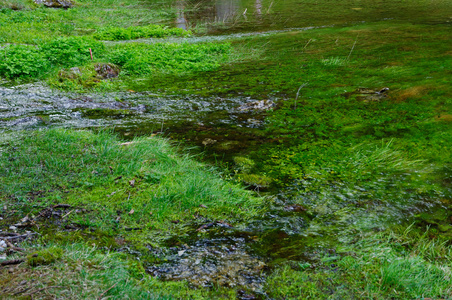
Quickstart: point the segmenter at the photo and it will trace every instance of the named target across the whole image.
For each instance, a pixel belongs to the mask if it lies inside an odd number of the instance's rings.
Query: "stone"
[[[120,68],[117,66],[111,63],[99,63],[94,66],[94,67],[97,74],[97,77],[101,79],[107,79],[114,78],[118,76],[120,72]]]
[[[75,5],[74,4],[72,0],[35,0],[35,3],[38,4],[42,4],[47,7],[54,8],[62,8],[66,9],[71,7]]]
[[[208,138],[207,138],[203,140],[202,143],[205,146],[212,145],[218,142],[217,141],[217,140],[212,139]]]

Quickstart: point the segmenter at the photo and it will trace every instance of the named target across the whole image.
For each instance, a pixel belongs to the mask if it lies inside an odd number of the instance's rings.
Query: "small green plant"
[[[8,78],[19,78],[39,76],[48,71],[50,64],[46,56],[35,46],[23,45],[10,45],[0,50],[0,76]]]
[[[96,40],[108,40],[112,41],[119,40],[127,40],[143,38],[161,38],[171,36],[189,36],[192,32],[179,28],[168,28],[163,26],[157,25],[150,25],[146,26],[133,26],[125,28],[119,27],[111,27],[103,28],[97,31],[93,36]]]
[[[207,44],[156,44],[152,45],[142,44],[129,44],[116,46],[109,55],[109,61],[122,67],[122,70],[131,75],[142,75],[160,73],[169,73],[193,71],[208,71],[217,69],[221,62],[225,62],[231,50],[231,44],[225,44],[205,43]]]
[[[47,265],[53,263],[61,258],[63,254],[63,249],[55,246],[54,247],[46,248],[28,255],[27,258],[27,262],[29,265],[34,267],[42,265]]]
[[[136,279],[141,280],[145,275],[145,270],[142,264],[138,261],[132,260],[128,260],[128,271],[130,275],[131,276]]]
[[[42,52],[48,60],[53,66],[72,67],[84,64],[91,61],[90,48],[93,55],[97,58],[103,56],[105,51],[105,47],[103,43],[87,37],[61,37],[44,44],[41,48]]]

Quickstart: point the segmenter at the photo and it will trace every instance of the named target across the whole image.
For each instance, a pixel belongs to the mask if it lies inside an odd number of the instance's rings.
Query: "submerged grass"
[[[450,257],[452,249],[446,238],[437,237],[428,231],[420,235],[408,229],[404,231],[385,231],[364,239],[352,246],[339,247],[334,254],[326,254],[322,259],[322,263],[314,268],[308,263],[289,266],[282,266],[267,280],[267,288],[271,297],[279,298],[302,299],[310,298],[323,299],[342,299],[346,298],[367,299],[407,299],[440,298],[449,299],[452,295],[452,283]],[[288,284],[278,288],[279,280],[283,280]],[[430,256],[434,253],[435,257]]]
[[[75,8],[64,11],[48,10],[17,0],[26,10],[14,11],[2,4],[0,16],[0,42],[34,44],[9,46],[1,50],[0,72],[7,77],[41,76],[58,88],[85,90],[84,81],[59,80],[56,73],[60,68],[81,67],[92,73],[95,62],[112,62],[122,67],[121,81],[108,83],[107,89],[159,91],[164,93],[279,100],[278,107],[267,113],[262,128],[248,130],[255,138],[267,141],[259,147],[245,151],[234,163],[239,176],[263,180],[282,192],[281,198],[306,212],[295,220],[303,228],[287,247],[299,257],[307,246],[331,250],[317,260],[278,266],[267,282],[266,293],[274,299],[384,299],[451,298],[451,205],[452,91],[448,80],[451,74],[450,24],[410,24],[389,20],[338,28],[324,28],[233,40],[231,44],[165,45],[124,44],[104,45],[88,37],[55,38],[60,35],[84,35],[108,39],[148,36],[148,32],[134,34],[160,18],[165,19],[173,10],[165,8],[146,15],[140,10],[153,7],[153,2],[110,1],[112,11],[107,11],[100,1],[80,1]],[[83,266],[69,277],[87,273],[93,286],[86,291],[88,297],[107,290],[121,298],[123,290],[137,297],[165,297],[170,294],[180,298],[236,297],[229,291],[190,290],[185,283],[165,283],[143,276],[139,265],[128,275],[128,264],[115,257],[86,248],[89,243],[117,247],[117,237],[143,251],[144,246],[158,246],[171,237],[180,240],[201,221],[225,220],[237,223],[251,219],[264,211],[263,202],[234,185],[220,180],[213,171],[174,151],[165,140],[139,137],[128,144],[106,132],[50,130],[36,133],[8,147],[1,155],[0,199],[8,209],[1,215],[7,220],[38,215],[44,208],[60,203],[71,204],[75,209],[63,223],[81,229],[76,233],[55,233],[50,225],[41,231],[44,237],[63,249],[65,254],[52,265],[63,267],[75,253],[65,242],[85,243],[79,250],[88,254],[77,263]],[[286,231],[270,242],[284,245],[294,232]],[[121,285],[129,276],[143,278],[139,286]],[[86,269],[83,261],[94,261],[96,268]],[[93,48],[95,60],[92,64],[86,48]],[[97,255],[110,264],[107,268],[97,261]],[[276,251],[262,250],[270,257],[277,257]],[[375,96],[385,87],[390,89],[382,96]],[[24,274],[38,270],[25,267]],[[108,276],[122,283],[115,286]],[[260,49],[250,56],[248,49]]]

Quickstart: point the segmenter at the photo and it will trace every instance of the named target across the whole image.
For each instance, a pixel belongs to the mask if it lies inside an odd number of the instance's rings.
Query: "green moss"
[[[248,158],[239,156],[235,156],[233,159],[237,169],[245,174],[250,172],[255,166],[255,162],[252,160]]]
[[[35,267],[38,266],[51,264],[62,258],[63,253],[63,249],[62,249],[58,247],[50,247],[52,248],[48,248],[29,254],[27,257],[27,263],[31,266]]]
[[[270,186],[272,180],[271,178],[264,175],[254,174],[237,174],[238,178],[243,181],[246,185],[250,185],[256,187],[262,188],[266,188]]]

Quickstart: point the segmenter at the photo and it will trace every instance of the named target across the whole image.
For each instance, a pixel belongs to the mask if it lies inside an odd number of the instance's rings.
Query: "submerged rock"
[[[267,265],[258,258],[251,255],[246,251],[245,240],[241,238],[221,238],[219,239],[201,240],[190,246],[174,249],[174,254],[168,257],[166,263],[148,268],[147,272],[164,280],[186,280],[192,285],[196,287],[211,287],[215,285],[233,287],[237,286],[246,288],[253,291],[261,292],[263,281],[262,272]]]
[[[238,108],[239,111],[247,112],[249,111],[264,110],[268,110],[276,106],[276,105],[273,101],[269,100],[259,100],[261,101],[257,101],[249,102],[244,104],[239,107]]]
[[[69,8],[73,6],[74,6],[74,4],[72,0],[35,0],[35,3],[38,4],[42,4],[46,6],[46,7],[57,8]]]

